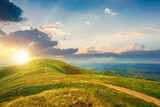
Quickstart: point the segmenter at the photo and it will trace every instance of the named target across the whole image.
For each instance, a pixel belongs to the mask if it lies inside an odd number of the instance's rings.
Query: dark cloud
[[[21,48],[25,48],[27,47],[33,49],[44,49],[50,47],[56,46],[59,43],[56,41],[52,41],[50,37],[45,33],[42,32],[37,29],[33,29],[29,30],[22,30],[14,32],[9,35],[2,36],[0,39],[1,43],[7,47]]]
[[[1,29],[0,31],[0,35],[5,35],[5,31],[4,33]]]
[[[160,50],[151,50],[149,51],[145,50],[141,50],[139,51],[128,51],[121,53],[122,55],[129,56],[147,56],[151,57],[154,56],[160,56]]]
[[[82,62],[84,63],[88,61],[89,62],[95,63],[93,62],[95,61],[90,61],[90,59],[92,59],[96,58],[96,60],[101,60],[105,58],[113,58],[116,60],[110,61],[107,60],[106,63],[160,63],[160,50],[136,50],[134,51],[127,51],[120,54],[112,52],[108,53],[104,53],[88,54],[77,54],[68,56],[67,59],[72,61],[75,62]]]
[[[62,56],[66,55],[70,55],[78,51],[78,49],[58,49],[54,47],[58,45],[58,41],[56,41],[52,40],[52,37],[51,37],[47,34],[37,29],[32,28],[29,30],[22,30],[14,32],[9,35],[4,35],[0,37],[0,42],[4,47],[8,48],[23,49],[27,49],[31,51],[33,55],[44,56],[57,56],[62,55]]]
[[[84,62],[87,61],[91,62],[91,63],[95,61],[104,62],[108,62],[113,63],[111,62],[120,63],[126,63],[131,62],[138,63],[156,63],[160,63],[160,50],[148,50],[143,44],[141,45],[137,43],[135,43],[130,46],[118,49],[119,50],[109,50],[101,49],[96,47],[84,48],[80,49],[75,55],[72,55],[67,58],[68,59],[79,60],[74,62],[79,62],[81,59],[81,63],[83,60]],[[113,59],[115,60],[112,60]]]
[[[22,17],[23,10],[21,8],[10,2],[8,1],[10,0],[0,0],[0,21],[6,21],[19,22],[24,20],[26,19]]]
[[[72,55],[72,54],[77,52],[78,50],[79,49],[69,48],[71,49],[67,49],[53,48],[48,48],[44,50],[43,50],[41,54],[41,55],[46,56],[54,57],[55,56],[61,56]]]

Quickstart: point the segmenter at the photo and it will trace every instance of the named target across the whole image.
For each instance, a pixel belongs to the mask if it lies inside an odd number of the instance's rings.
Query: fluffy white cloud
[[[86,47],[81,49],[75,54],[94,54],[98,53],[98,49],[95,47]]]
[[[77,52],[74,54],[92,54],[107,53],[111,53],[120,54],[124,52],[133,51],[147,50],[147,49],[143,44],[141,45],[137,43],[132,44],[131,46],[129,46],[115,50],[114,50],[109,49],[107,48],[111,46],[109,45],[108,47],[108,44],[106,45],[104,46],[106,47],[98,45],[94,47],[86,47],[81,49]]]
[[[105,11],[105,13],[113,15],[117,15],[118,14],[113,12],[108,8],[106,8]]]
[[[41,28],[52,30],[57,29],[58,29],[63,26],[64,26],[61,22],[57,22],[54,24],[46,25]]]
[[[111,13],[111,15],[117,15],[117,13]]]
[[[42,27],[39,28],[41,29],[48,33],[49,34],[51,34],[49,35],[54,37],[57,36],[70,36],[70,33],[69,32],[65,32],[60,28],[64,26],[61,22],[57,22],[54,24],[46,25]]]
[[[143,44],[141,45],[137,43],[136,43],[132,44],[132,45],[127,47],[121,48],[118,50],[117,49],[117,53],[120,53],[130,51],[136,51],[147,50],[147,49]]]
[[[111,13],[111,10],[108,8],[106,8],[105,11],[105,13]]]
[[[100,44],[98,45],[97,45],[93,47],[86,47],[79,50],[76,54],[92,54],[103,53],[112,52],[114,51],[106,48],[111,47],[111,45],[109,44],[104,44],[106,45]]]

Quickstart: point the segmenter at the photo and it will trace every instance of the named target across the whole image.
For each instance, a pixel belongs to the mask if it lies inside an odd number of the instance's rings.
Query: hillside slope
[[[40,59],[34,60],[22,65],[17,65],[1,69],[0,72],[0,78],[10,75],[14,74],[18,74],[22,76],[27,75],[41,74],[45,73],[49,73],[58,75],[65,74],[90,74],[93,72],[88,70],[87,70],[76,67],[68,64],[61,61],[50,59],[44,58],[46,59]]]
[[[7,107],[22,107],[20,106],[41,107],[48,106],[50,107],[55,106],[78,107],[76,106],[85,107],[91,106],[96,107],[98,106],[103,107],[127,106],[131,107],[134,106],[140,107],[145,106],[156,107],[156,105],[152,103],[143,100],[128,94],[112,89],[101,84],[95,84],[98,83],[107,83],[128,88],[134,90],[138,91],[157,98],[160,98],[160,83],[158,82],[148,81],[144,80],[127,78],[106,73],[106,74],[102,76],[103,72],[94,72],[76,67],[60,61],[51,59],[39,59],[27,63],[23,65],[18,65],[10,67],[5,68],[0,70],[0,75],[2,75],[0,79],[0,106]],[[99,74],[101,75],[94,75]]]

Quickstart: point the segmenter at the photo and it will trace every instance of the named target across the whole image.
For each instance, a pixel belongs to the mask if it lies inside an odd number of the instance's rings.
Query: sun
[[[15,53],[15,59],[18,64],[22,64],[29,61],[29,55],[26,51],[22,50],[18,51]]]

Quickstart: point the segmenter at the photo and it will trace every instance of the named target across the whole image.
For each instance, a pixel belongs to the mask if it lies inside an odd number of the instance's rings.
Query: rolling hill
[[[57,60],[45,59],[37,59],[39,60],[35,60],[28,63],[24,65],[17,65],[10,67],[6,67],[8,68],[1,69],[0,74],[1,75],[0,78],[2,78],[2,77],[17,73],[22,76],[27,75],[41,74],[46,73],[51,73],[55,75],[70,74],[84,74],[91,73],[91,71],[90,71],[76,67],[63,62]]]
[[[44,106],[50,107],[54,106],[61,107],[104,107],[116,107],[114,106],[123,107],[125,106],[130,107],[140,107],[144,106],[155,107],[160,103],[156,103],[160,98],[160,82],[150,81],[138,79],[128,78],[123,77],[105,72],[96,71],[96,72],[79,68],[57,60],[50,59],[44,58],[46,59],[40,59],[34,60],[22,65],[17,65],[1,69],[0,70],[0,106],[5,107],[46,107]],[[157,101],[148,101],[144,99],[125,92],[125,90],[129,91],[135,90],[136,92],[145,94],[148,97]],[[111,84],[118,87],[115,88],[108,85]],[[119,87],[123,87],[123,90],[117,90],[121,88]]]

